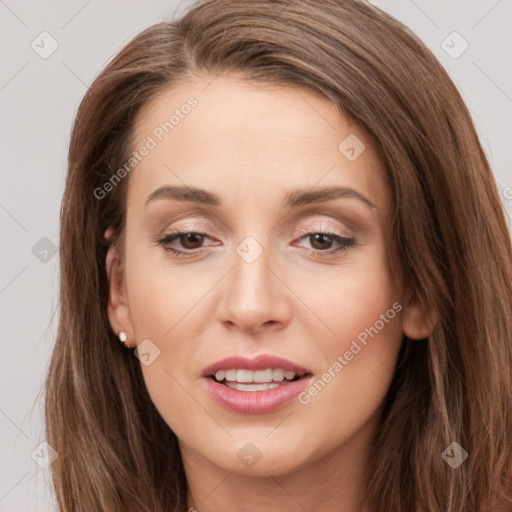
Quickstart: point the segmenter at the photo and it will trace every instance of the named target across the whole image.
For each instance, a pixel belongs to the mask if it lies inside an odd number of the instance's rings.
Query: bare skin
[[[115,332],[126,331],[131,349],[148,338],[161,352],[149,366],[141,365],[148,391],[161,416],[178,437],[188,482],[188,506],[203,512],[234,510],[241,512],[314,511],[360,512],[364,510],[360,487],[367,477],[370,442],[379,427],[379,414],[392,377],[403,334],[418,340],[430,335],[434,324],[430,315],[408,302],[392,278],[386,248],[390,238],[391,196],[383,166],[362,128],[343,117],[327,99],[301,89],[250,83],[233,76],[201,77],[158,95],[144,110],[136,129],[137,149],[172,112],[194,95],[198,103],[140,162],[129,177],[125,255],[111,247],[106,262],[110,280],[109,319]],[[214,401],[204,386],[203,368],[227,356],[239,355],[251,358],[261,354],[277,355],[313,370],[312,383],[331,368],[331,379],[318,393],[294,400],[274,413],[246,414],[229,411]],[[145,203],[150,194],[163,185],[200,187],[221,197],[221,207],[162,198]],[[294,189],[314,190],[329,186],[345,187],[356,191],[364,200],[352,195],[290,208],[283,205],[285,194]],[[207,234],[202,238],[177,238],[166,244],[190,255],[174,256],[155,241],[176,229]],[[333,370],[334,364],[370,326],[382,326],[353,357],[344,358],[341,372]],[[263,250],[255,260],[248,264],[236,250],[249,235]],[[353,133],[366,147],[352,162],[338,146]],[[237,455],[250,442],[262,458],[249,468]],[[343,250],[334,237],[314,238],[318,232],[329,232],[352,241]]]

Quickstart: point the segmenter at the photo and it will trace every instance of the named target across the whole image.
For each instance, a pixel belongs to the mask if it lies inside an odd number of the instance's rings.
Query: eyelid
[[[319,205],[315,207],[308,207],[299,214],[300,217],[307,216],[308,220],[318,216],[331,219],[335,222],[340,223],[350,231],[348,232],[354,232],[363,228],[366,229],[371,224],[373,224],[373,219],[367,215],[362,214],[357,210],[348,208],[348,205],[343,208],[329,207],[325,205]]]
[[[297,231],[299,235],[310,233],[314,231],[328,232],[347,238],[353,237],[352,230],[340,228],[339,226],[333,227],[324,220],[320,220],[316,221],[308,219],[308,222]],[[200,221],[196,223],[172,226],[172,228],[166,227],[162,228],[158,234],[158,236],[163,236],[171,234],[175,232],[181,232],[185,231],[190,232],[197,232],[210,235],[220,236],[210,223],[205,223]],[[340,222],[338,219],[338,225]]]
[[[175,231],[184,232],[182,231],[191,232],[199,232],[207,234],[216,234],[218,237],[217,231],[213,228],[211,224],[199,222],[192,224],[183,224],[185,225],[178,224],[171,227],[167,226],[163,227],[157,235],[162,236],[174,233]]]
[[[361,233],[361,228],[355,220],[351,220],[351,216],[342,214],[334,210],[326,209],[311,208],[307,211],[299,214],[300,223],[299,234],[304,234],[314,232],[325,232],[347,239],[353,239],[358,238]],[[292,219],[294,225],[296,221]]]
[[[343,226],[343,227],[338,226],[334,226],[324,221],[318,221],[316,222],[312,221],[299,229],[299,234],[305,234],[317,231],[320,232],[328,232],[347,238],[353,237],[351,230],[347,229]]]
[[[320,231],[326,231],[345,238],[354,238],[354,223],[350,221],[350,217],[329,209],[308,207],[305,211],[301,212],[291,220],[294,226],[298,224],[303,225],[298,231],[298,235],[310,233],[315,230]],[[222,236],[215,227],[214,219],[203,220],[204,214],[197,213],[193,213],[192,218],[188,217],[184,220],[185,215],[179,215],[177,219],[167,217],[164,225],[157,235],[162,236],[172,234],[176,231],[199,232],[208,236],[212,235],[218,238]],[[176,224],[168,225],[174,220]],[[193,218],[197,216],[203,218],[197,219]],[[325,217],[331,220],[330,224]]]

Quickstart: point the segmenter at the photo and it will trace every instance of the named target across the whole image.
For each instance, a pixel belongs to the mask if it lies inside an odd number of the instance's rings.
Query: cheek
[[[301,424],[300,428],[306,431],[310,429],[308,446],[321,442],[323,453],[328,453],[342,443],[378,424],[378,417],[392,379],[402,339],[400,316],[400,304],[375,300],[371,302],[365,302],[354,314],[350,313],[353,308],[349,307],[332,320],[337,334],[335,341],[319,344],[317,348],[322,351],[325,361],[323,371],[314,377],[303,393],[298,397],[301,409],[297,417]]]
[[[294,290],[299,297],[304,297],[310,313],[302,317],[301,321],[309,321],[310,337],[319,343],[318,348],[332,359],[333,351],[344,351],[349,349],[351,341],[360,335],[363,339],[365,330],[378,322],[378,327],[386,326],[386,331],[391,330],[388,326],[397,313],[392,307],[399,298],[395,284],[391,277],[382,241],[365,250],[361,250],[347,257],[346,264],[322,269],[315,273],[315,279],[305,276],[295,281]],[[390,310],[383,325],[380,317]]]
[[[310,338],[316,340],[315,350],[322,355],[323,369],[299,400],[305,407],[315,411],[315,416],[322,425],[337,424],[346,435],[361,426],[378,408],[386,394],[393,376],[396,362],[403,336],[401,322],[402,306],[387,268],[384,252],[375,251],[372,257],[360,262],[359,266],[346,267],[319,284],[324,286],[309,291],[308,304],[322,321],[310,326]]]
[[[153,249],[146,251],[133,249],[126,264],[127,290],[130,313],[134,334],[138,344],[144,341],[148,348],[150,364],[145,365],[141,358],[141,368],[147,389],[155,406],[166,421],[176,418],[187,418],[190,411],[191,395],[195,393],[188,381],[197,369],[194,365],[197,351],[193,344],[199,340],[212,316],[205,312],[207,293],[212,286],[208,279],[184,267],[171,267],[159,253],[160,249]]]
[[[154,338],[156,342],[163,343],[170,339],[177,328],[182,328],[188,324],[191,317],[196,317],[198,302],[208,289],[208,282],[186,267],[172,266],[166,258],[164,251],[159,247],[152,247],[148,249],[133,249],[127,262],[127,289],[131,318],[137,338]]]

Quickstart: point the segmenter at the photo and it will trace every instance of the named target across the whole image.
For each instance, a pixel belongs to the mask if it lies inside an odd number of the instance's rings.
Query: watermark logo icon
[[[31,453],[31,457],[41,468],[45,469],[49,468],[58,457],[58,454],[54,448],[47,442],[43,442],[38,445],[36,449]]]
[[[247,263],[251,264],[263,253],[263,247],[252,236],[248,236],[237,246],[236,251],[238,255]]]
[[[57,246],[50,240],[46,237],[42,237],[32,248],[32,253],[43,263],[47,263],[57,252]]]
[[[262,453],[252,442],[248,442],[238,451],[237,456],[241,462],[245,465],[250,468],[254,466],[262,457]]]
[[[144,339],[136,348],[134,351],[134,355],[139,359],[144,366],[148,366],[152,364],[160,355],[160,350],[156,344],[149,339]]]
[[[46,31],[42,31],[31,43],[31,47],[42,59],[46,59],[50,57],[58,48],[58,43],[53,36]]]
[[[441,47],[452,59],[456,59],[460,57],[469,47],[469,43],[465,40],[461,34],[456,31],[452,31],[441,43]]]
[[[350,134],[339,144],[338,149],[342,155],[343,155],[351,162],[356,160],[365,150],[365,146],[363,142],[354,134]]]
[[[454,469],[460,466],[467,458],[468,454],[461,445],[456,442],[452,442],[442,453],[442,458]]]

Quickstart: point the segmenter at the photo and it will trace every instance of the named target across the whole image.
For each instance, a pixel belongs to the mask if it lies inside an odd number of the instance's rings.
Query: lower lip
[[[310,377],[304,377],[298,380],[266,390],[254,391],[241,391],[230,388],[213,380],[211,377],[204,378],[206,387],[214,399],[218,404],[231,411],[239,413],[250,414],[256,414],[269,413],[280,409],[294,399],[306,387]]]

